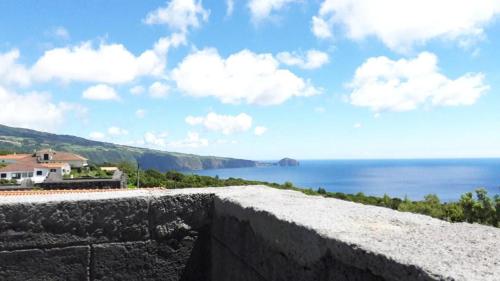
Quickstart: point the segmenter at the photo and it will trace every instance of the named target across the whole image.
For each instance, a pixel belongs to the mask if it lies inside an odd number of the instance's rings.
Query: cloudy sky
[[[92,139],[165,150],[256,159],[274,159],[287,156],[305,159],[357,158],[500,157],[500,0],[492,0],[239,0],[104,1],[98,0],[72,1],[0,1],[0,124],[75,135]]]

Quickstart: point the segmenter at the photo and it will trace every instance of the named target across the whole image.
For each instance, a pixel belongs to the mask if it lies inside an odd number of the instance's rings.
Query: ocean
[[[316,189],[320,187],[333,192],[355,193],[362,192],[367,195],[382,196],[386,193],[390,196],[403,198],[407,196],[413,200],[421,200],[426,194],[437,194],[442,201],[458,200],[463,193],[472,191],[481,186],[488,190],[489,195],[500,194],[500,159],[428,159],[418,160],[302,160],[299,167],[280,167],[276,166],[262,167],[206,170],[192,172],[197,174],[227,178],[231,177],[280,183],[289,181],[298,187]]]

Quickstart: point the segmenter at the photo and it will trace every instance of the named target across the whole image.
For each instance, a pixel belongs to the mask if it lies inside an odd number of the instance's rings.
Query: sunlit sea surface
[[[197,171],[193,173],[202,175],[217,176],[224,178],[232,177],[280,183],[291,181],[295,186],[315,189],[322,187],[329,191],[352,193],[362,192],[368,195],[380,196],[387,194],[392,197],[408,197],[414,200],[422,199],[427,194],[437,194],[443,201],[458,200],[463,193],[474,190],[479,187],[483,187],[487,189],[490,195],[500,194],[500,159],[472,159],[427,160],[302,160],[299,167],[280,167],[276,166],[248,168],[220,169]]]

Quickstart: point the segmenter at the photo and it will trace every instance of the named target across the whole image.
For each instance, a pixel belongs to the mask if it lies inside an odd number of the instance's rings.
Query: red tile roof
[[[29,158],[27,158],[22,160],[15,163],[13,163],[5,167],[0,169],[0,172],[33,172],[35,168],[38,168],[47,169],[47,167],[45,167],[41,164],[36,162]]]

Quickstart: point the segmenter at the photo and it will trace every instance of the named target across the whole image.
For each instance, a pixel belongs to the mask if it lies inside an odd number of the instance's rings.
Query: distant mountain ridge
[[[91,163],[116,163],[124,161],[128,162],[137,163],[144,169],[156,169],[160,171],[175,170],[196,170],[222,168],[230,168],[253,167],[257,166],[257,162],[249,160],[211,156],[203,156],[156,150],[115,144],[90,140],[84,138],[68,135],[61,135],[20,128],[16,128],[3,125],[0,125],[0,151],[5,151],[21,153],[24,152],[29,153],[41,148],[50,148],[60,151],[74,152],[88,158]]]

